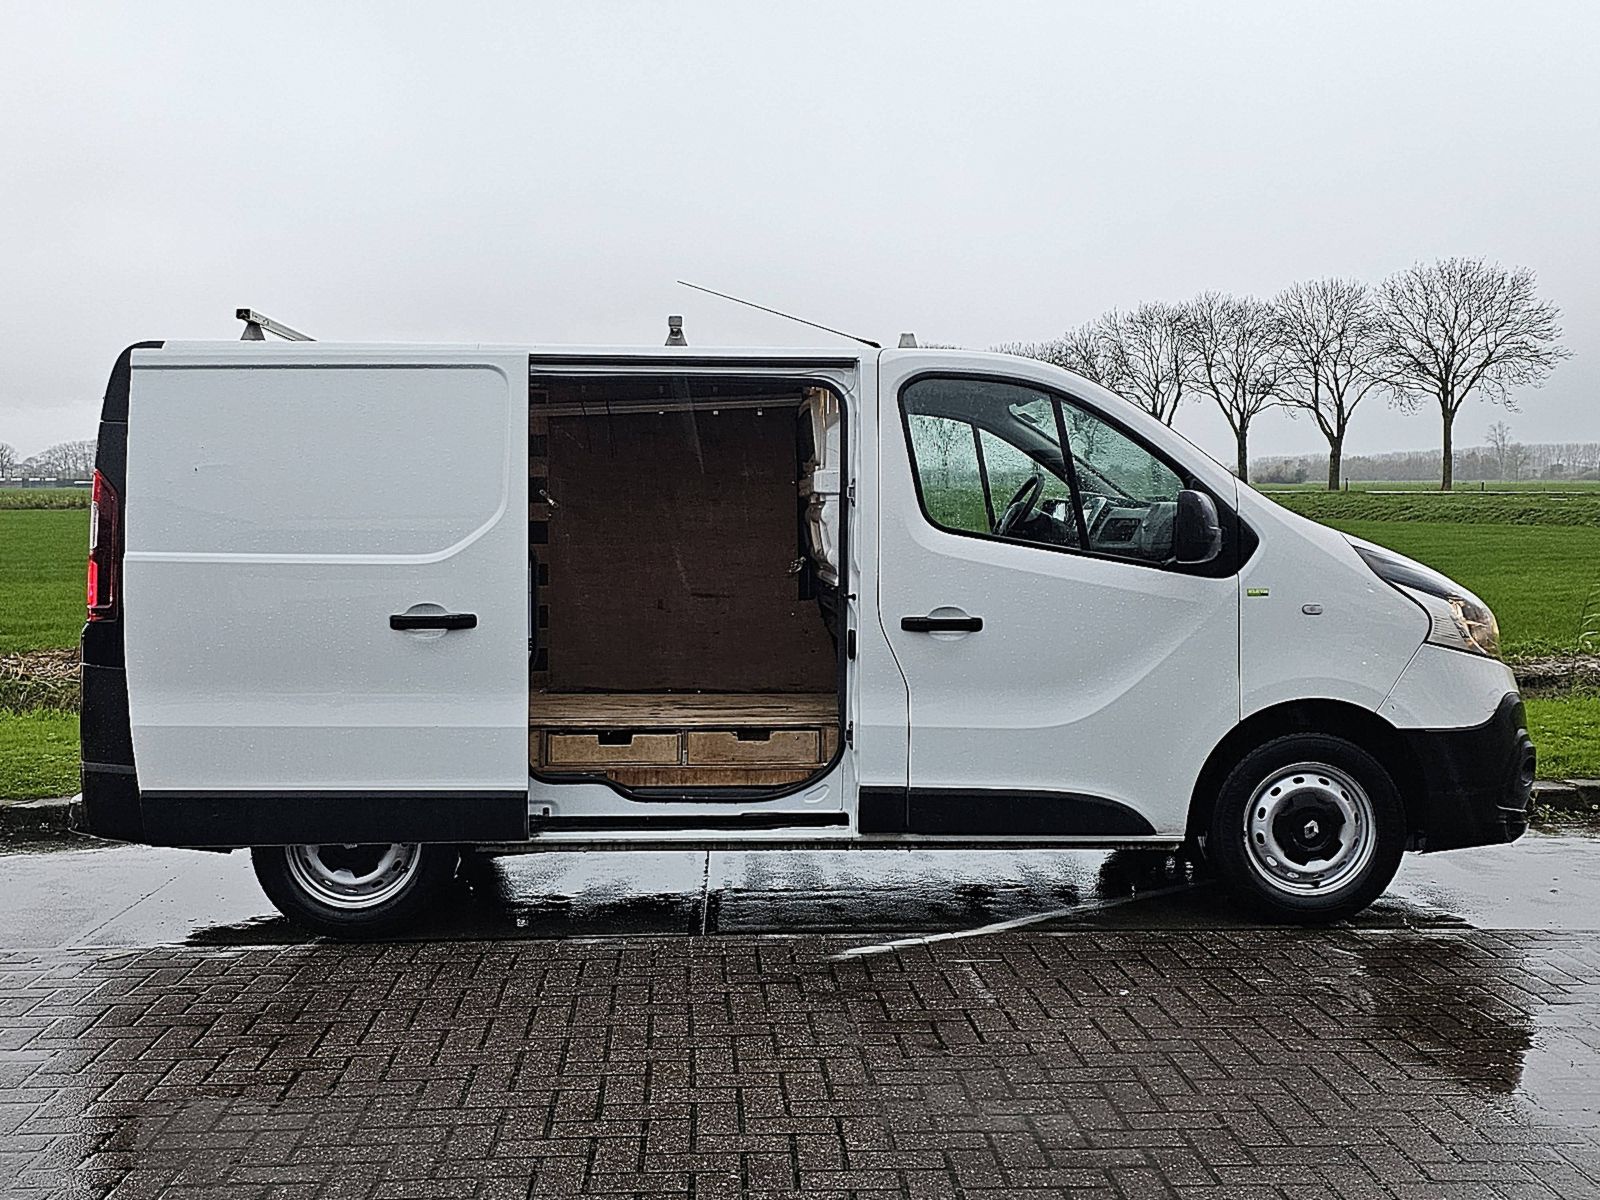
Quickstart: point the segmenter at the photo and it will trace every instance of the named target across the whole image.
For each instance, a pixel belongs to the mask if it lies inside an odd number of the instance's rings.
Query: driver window
[[[1060,547],[1077,545],[1078,523],[1071,503],[1071,488],[1065,479],[1050,395],[1015,385],[968,379],[926,379],[910,385],[904,397],[911,452],[923,509],[932,523],[948,530]],[[1041,411],[1049,421],[1041,425]]]
[[[1075,550],[1153,565],[1171,564],[1177,495],[1186,484],[1167,463],[1105,419],[1065,398],[1021,385],[978,379],[919,379],[902,392],[913,466],[925,515],[935,525],[951,531]],[[1069,457],[1061,452],[1064,432]]]

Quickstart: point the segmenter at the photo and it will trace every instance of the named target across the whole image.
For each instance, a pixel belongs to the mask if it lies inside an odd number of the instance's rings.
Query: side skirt
[[[860,829],[863,834],[907,834],[1032,837],[1154,837],[1157,831],[1140,813],[1117,801],[1073,792],[991,789],[879,788],[863,787],[860,792]]]
[[[227,792],[143,791],[140,795],[144,841],[156,845],[188,847],[237,847],[259,845],[414,842],[459,843],[514,841],[528,837],[527,791],[521,789],[504,791],[328,792],[251,791]]]

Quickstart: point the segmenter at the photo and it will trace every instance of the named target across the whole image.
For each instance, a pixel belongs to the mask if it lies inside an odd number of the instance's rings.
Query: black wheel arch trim
[[[1490,717],[1479,725],[1454,729],[1400,729],[1373,711],[1348,702],[1323,698],[1289,701],[1255,712],[1235,726],[1209,754],[1192,791],[1186,834],[1191,841],[1205,833],[1217,794],[1228,772],[1251,750],[1277,737],[1298,733],[1319,733],[1346,738],[1376,758],[1393,779],[1405,808],[1409,848],[1428,851],[1513,841],[1526,830],[1535,752],[1527,733],[1523,701],[1515,692],[1505,694]]]

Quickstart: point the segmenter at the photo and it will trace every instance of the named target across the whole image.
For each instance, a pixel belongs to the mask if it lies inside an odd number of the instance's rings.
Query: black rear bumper
[[[1417,777],[1407,798],[1416,849],[1432,851],[1512,842],[1527,830],[1537,755],[1527,731],[1524,704],[1517,693],[1507,693],[1488,722],[1473,728],[1449,730],[1398,730],[1416,766]]]

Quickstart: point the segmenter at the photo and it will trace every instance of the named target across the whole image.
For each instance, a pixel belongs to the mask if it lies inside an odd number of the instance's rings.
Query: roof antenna
[[[817,329],[861,343],[874,349],[882,349],[878,342],[814,322],[734,296],[680,279],[676,281],[683,286],[743,305]]]
[[[245,323],[245,328],[241,336],[242,341],[265,341],[265,332],[270,332],[288,341],[310,342],[316,340],[310,336],[247,308],[238,308],[235,317]]]

